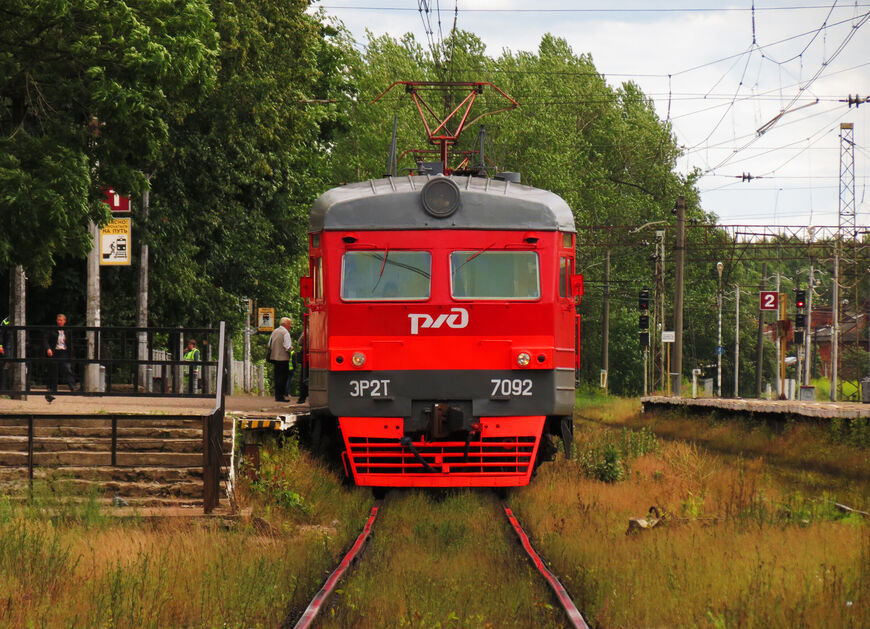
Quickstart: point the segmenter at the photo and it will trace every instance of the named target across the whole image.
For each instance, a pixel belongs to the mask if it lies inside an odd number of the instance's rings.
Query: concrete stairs
[[[83,496],[93,492],[100,498],[110,502],[116,493],[130,505],[151,506],[172,506],[203,504],[203,418],[194,416],[162,416],[122,414],[107,416],[95,416],[33,415],[33,445],[34,479],[73,490]],[[28,489],[28,416],[0,416],[0,495],[22,495]],[[223,496],[231,449],[232,419],[224,420],[223,442],[224,466],[220,488]],[[112,460],[113,422],[115,426],[115,461]]]

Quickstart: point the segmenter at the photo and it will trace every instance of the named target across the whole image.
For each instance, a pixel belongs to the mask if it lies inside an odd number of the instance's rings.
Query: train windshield
[[[424,251],[358,251],[346,252],[343,257],[342,266],[341,298],[350,301],[426,300],[430,295],[431,253]]]
[[[540,297],[539,263],[537,253],[532,251],[455,251],[451,253],[451,271],[452,297],[460,299],[536,299]]]

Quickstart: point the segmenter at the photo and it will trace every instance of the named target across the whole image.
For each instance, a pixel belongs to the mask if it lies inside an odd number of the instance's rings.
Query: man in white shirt
[[[290,331],[292,327],[292,320],[288,317],[282,317],[279,324],[272,333],[269,340],[267,358],[274,366],[274,381],[275,401],[289,401],[285,394],[286,388],[290,373],[290,360],[293,346]]]

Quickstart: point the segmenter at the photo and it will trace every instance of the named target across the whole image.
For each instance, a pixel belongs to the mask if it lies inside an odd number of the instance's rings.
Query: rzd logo
[[[411,313],[408,316],[411,321],[411,335],[417,335],[420,329],[437,329],[446,324],[450,328],[458,329],[467,327],[468,323],[468,313],[466,309],[462,308],[451,308],[451,314],[442,314],[435,318],[428,314],[416,313]]]

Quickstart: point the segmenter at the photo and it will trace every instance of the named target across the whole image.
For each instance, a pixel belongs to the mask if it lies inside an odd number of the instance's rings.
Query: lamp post
[[[722,353],[723,355],[722,338],[722,274],[725,265],[720,261],[716,265],[718,276],[718,290],[717,294],[718,300],[718,333],[717,356],[717,393],[718,397],[722,398]]]

